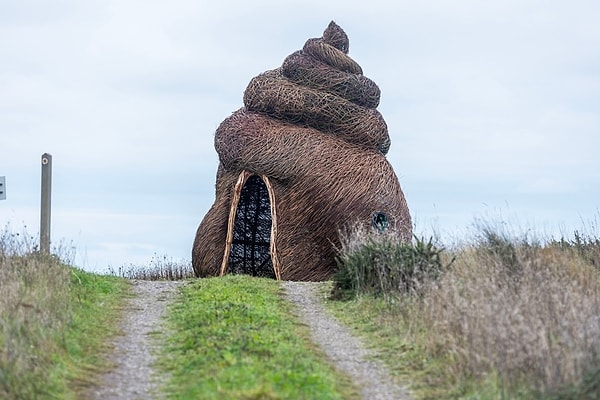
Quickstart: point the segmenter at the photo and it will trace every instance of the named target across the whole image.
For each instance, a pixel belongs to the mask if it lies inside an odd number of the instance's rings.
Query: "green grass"
[[[122,314],[122,305],[124,300],[129,294],[130,285],[126,280],[110,276],[93,274],[77,269],[71,269],[72,279],[69,295],[69,301],[73,310],[67,329],[63,331],[60,351],[55,355],[54,364],[59,376],[66,385],[67,392],[75,398],[79,398],[81,391],[94,384],[99,373],[112,368],[107,362],[105,355],[111,350],[106,344],[108,338],[118,334],[118,322]]]
[[[0,237],[0,398],[14,399],[79,398],[80,391],[93,381],[94,373],[100,369],[108,367],[102,360],[103,340],[108,336],[115,333],[115,323],[120,314],[119,304],[127,292],[127,286],[124,280],[113,277],[100,276],[84,272],[69,266],[57,257],[39,255],[29,236],[13,234],[5,230]]]
[[[170,398],[181,399],[347,399],[356,398],[356,393],[347,378],[336,373],[323,359],[307,338],[307,328],[296,321],[289,305],[282,298],[280,286],[276,281],[237,275],[198,280],[184,288],[179,298],[170,309],[169,324],[173,332],[164,350],[161,363],[163,369],[172,375],[167,390]]]
[[[336,318],[353,328],[353,332],[360,336],[377,358],[382,361],[390,370],[391,374],[401,382],[407,384],[412,394],[421,399],[447,399],[460,398],[469,382],[464,381],[460,382],[447,369],[452,367],[453,361],[450,355],[431,351],[432,332],[428,331],[428,326],[415,315],[411,315],[420,307],[413,303],[421,301],[414,298],[406,299],[404,305],[398,302],[391,304],[380,298],[367,295],[362,295],[348,301],[328,300],[326,306]],[[480,382],[477,390],[482,390],[485,382]]]

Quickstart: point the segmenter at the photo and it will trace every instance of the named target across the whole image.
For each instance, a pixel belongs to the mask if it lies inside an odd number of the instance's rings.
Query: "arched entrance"
[[[268,178],[243,172],[238,180],[234,192],[228,228],[228,240],[221,271],[221,275],[226,273],[241,274],[279,279],[278,264],[274,256],[275,250],[273,242],[274,231],[273,226],[275,219],[272,201],[273,196]]]

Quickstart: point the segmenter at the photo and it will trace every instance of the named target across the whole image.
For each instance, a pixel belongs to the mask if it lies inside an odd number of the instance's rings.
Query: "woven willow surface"
[[[386,227],[397,232],[400,239],[410,241],[412,236],[411,217],[397,177],[385,156],[391,143],[383,116],[376,110],[381,92],[374,82],[362,75],[362,68],[347,55],[349,44],[347,36],[341,28],[332,22],[325,31],[322,38],[308,40],[302,49],[288,56],[281,67],[261,74],[251,80],[244,94],[244,106],[222,122],[215,133],[215,146],[220,162],[217,174],[215,202],[199,226],[194,243],[192,262],[198,276],[213,276],[222,273],[246,273],[289,280],[322,280],[330,278],[334,271],[340,231],[356,224],[372,224],[374,216],[386,218]],[[269,248],[272,261],[262,257]],[[263,200],[256,200],[257,193],[262,193]],[[247,185],[256,185],[254,189],[244,189]]]

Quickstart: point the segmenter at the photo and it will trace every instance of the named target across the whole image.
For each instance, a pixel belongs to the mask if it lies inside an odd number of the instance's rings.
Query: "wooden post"
[[[50,250],[51,213],[51,197],[52,175],[52,156],[47,153],[43,153],[41,160],[42,165],[41,180],[41,198],[40,241],[40,252],[43,254],[49,254]]]

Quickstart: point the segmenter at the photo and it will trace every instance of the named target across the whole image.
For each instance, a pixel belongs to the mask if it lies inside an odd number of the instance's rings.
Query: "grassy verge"
[[[329,366],[312,346],[307,338],[307,329],[299,324],[293,316],[289,305],[282,299],[279,284],[272,280],[230,275],[225,277],[198,280],[184,288],[179,298],[170,309],[169,323],[173,332],[163,352],[161,366],[172,376],[167,389],[170,398],[237,399],[350,399],[357,396],[347,378],[339,375]]]
[[[448,398],[475,399],[517,398],[522,399],[595,399],[600,391],[600,292],[599,269],[600,241],[596,238],[539,242],[522,238],[515,238],[484,226],[480,234],[471,242],[442,255],[442,265],[453,263],[432,275],[425,274],[417,280],[419,291],[407,291],[404,283],[396,281],[399,275],[383,273],[396,267],[406,271],[405,259],[399,258],[395,267],[389,263],[389,254],[369,258],[345,257],[347,262],[357,259],[368,263],[380,280],[395,279],[379,286],[388,293],[377,293],[370,288],[367,292],[356,291],[349,302],[331,301],[327,304],[336,316],[357,329],[378,352],[394,374],[411,383],[411,388],[417,398],[428,399]],[[370,281],[348,285],[348,276],[355,276],[358,280],[369,274],[342,274],[342,286],[353,288],[365,287]],[[371,242],[366,241],[368,255],[376,253]]]
[[[90,274],[70,267],[54,256],[41,256],[26,238],[5,231],[0,237],[0,398],[38,399],[51,398],[79,398],[78,393],[91,379],[91,373],[103,365],[100,357],[103,339],[115,332],[111,327],[120,314],[119,305],[128,288],[124,280],[115,278]]]
[[[404,384],[408,384],[411,392],[419,399],[445,399],[460,398],[465,392],[466,382],[459,382],[456,376],[447,373],[446,369],[452,367],[453,359],[443,354],[429,351],[433,334],[427,331],[428,327],[424,321],[420,321],[416,314],[420,307],[408,299],[405,304],[390,304],[383,299],[367,295],[361,295],[354,299],[346,301],[329,300],[325,304],[335,317],[347,325],[354,328],[353,332],[357,333],[374,353],[379,360],[383,361],[390,370],[391,374]],[[481,383],[476,390],[484,390]]]
[[[74,309],[67,329],[62,332],[61,348],[54,358],[54,364],[60,380],[66,384],[66,391],[75,398],[79,398],[80,393],[95,382],[97,374],[112,367],[106,363],[105,353],[111,350],[105,345],[108,338],[118,334],[118,321],[122,314],[122,306],[124,299],[128,296],[130,285],[125,279],[89,273],[76,269],[71,269],[72,278],[69,296],[69,302]]]

